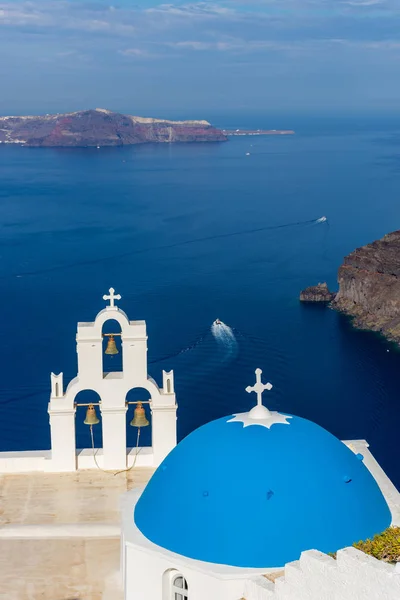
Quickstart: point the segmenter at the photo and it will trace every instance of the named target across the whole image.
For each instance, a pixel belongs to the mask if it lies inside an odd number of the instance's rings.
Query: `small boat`
[[[250,153],[248,152],[247,151],[246,156],[250,156]]]
[[[223,323],[217,318],[214,322],[215,325],[220,325]]]

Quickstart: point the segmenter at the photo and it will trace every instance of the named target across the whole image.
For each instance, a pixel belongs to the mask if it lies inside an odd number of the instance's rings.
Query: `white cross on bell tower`
[[[249,417],[253,419],[265,419],[271,416],[270,412],[262,403],[262,395],[265,390],[271,390],[273,386],[269,382],[265,384],[262,383],[261,378],[262,371],[259,367],[255,370],[256,378],[256,383],[254,386],[250,386],[246,387],[247,393],[256,392],[257,396],[257,405],[249,413]]]
[[[115,289],[110,287],[109,291],[109,295],[103,295],[103,299],[105,300],[109,300],[110,304],[106,306],[106,310],[114,309],[118,307],[115,306],[115,300],[119,300],[121,299],[121,295],[119,294],[115,294]]]

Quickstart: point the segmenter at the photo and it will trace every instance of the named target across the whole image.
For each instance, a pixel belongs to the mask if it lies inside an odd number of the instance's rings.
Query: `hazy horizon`
[[[3,84],[0,102],[0,114],[18,114],[67,111],[103,107],[118,111],[141,113],[155,115],[185,108],[194,112],[216,112],[226,110],[264,110],[293,112],[316,111],[362,112],[396,111],[400,103],[400,83],[397,75],[400,63],[400,4],[394,0],[225,0],[218,2],[203,2],[176,0],[171,2],[120,0],[114,3],[101,0],[33,0],[29,1],[0,1],[0,76]]]

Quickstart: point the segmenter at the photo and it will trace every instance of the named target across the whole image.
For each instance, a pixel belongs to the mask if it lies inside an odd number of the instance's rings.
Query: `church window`
[[[171,383],[170,379],[167,379],[167,393],[171,393]]]
[[[172,600],[188,600],[188,586],[187,582],[182,575],[176,575],[172,581]]]

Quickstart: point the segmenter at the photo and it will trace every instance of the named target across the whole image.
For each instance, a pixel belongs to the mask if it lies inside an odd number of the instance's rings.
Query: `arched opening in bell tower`
[[[121,327],[117,320],[113,319],[108,319],[104,324],[102,329],[103,343],[102,341],[103,349],[103,377],[106,373],[115,372],[122,372],[123,370],[122,348]]]
[[[145,416],[150,425],[140,427],[139,447],[152,446],[152,427],[149,401],[151,400],[151,396],[147,389],[139,387],[129,390],[126,397],[126,402],[143,402],[143,408],[145,412]],[[138,429],[136,426],[130,425],[135,416],[135,408],[139,405],[135,404],[130,405],[128,405],[127,418],[126,427],[127,425],[127,448],[136,448]]]
[[[92,424],[93,440],[95,449],[102,448],[103,444],[102,433],[102,426],[100,409],[98,405],[101,399],[98,393],[93,390],[88,389],[82,390],[76,395],[74,402],[76,404],[94,405],[94,411],[99,423]],[[90,429],[90,425],[84,423],[88,414],[88,406],[77,406],[75,416],[76,444],[76,448],[79,450],[87,448],[92,448],[92,439]],[[89,421],[94,421],[93,412],[89,413]]]

